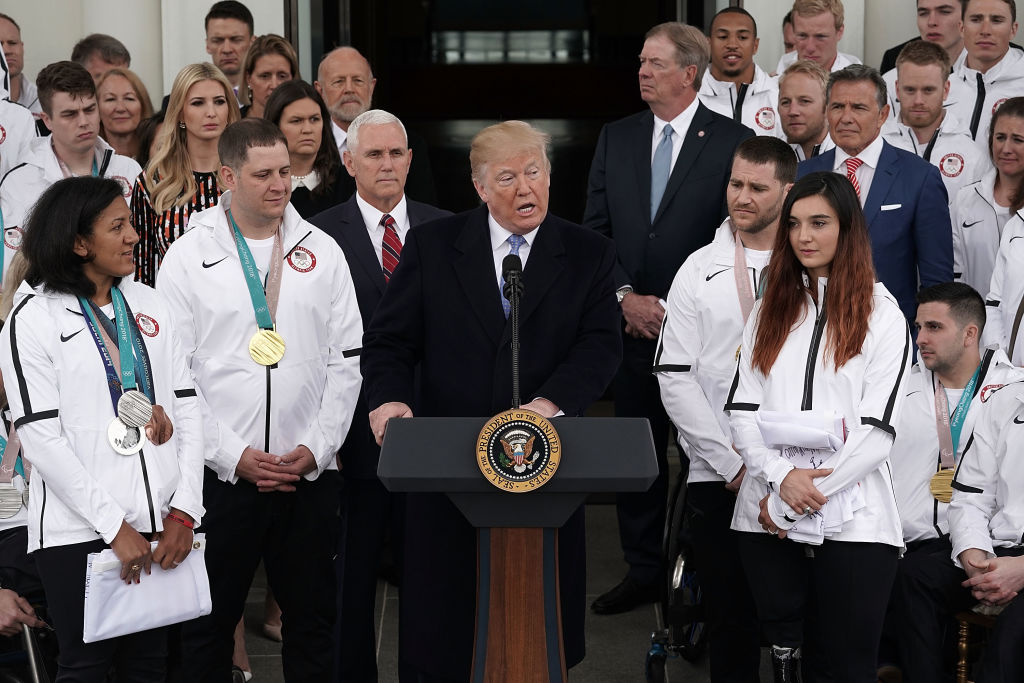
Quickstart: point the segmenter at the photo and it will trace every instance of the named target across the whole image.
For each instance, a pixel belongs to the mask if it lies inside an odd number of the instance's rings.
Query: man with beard
[[[355,118],[370,109],[372,97],[377,80],[373,75],[370,63],[358,50],[349,46],[341,46],[324,55],[320,62],[314,86],[323,98],[331,115],[331,128],[342,159],[347,149],[346,139],[348,127]],[[426,142],[413,132],[407,130],[409,146],[416,154],[416,163],[411,167],[406,186],[406,193],[415,199],[430,204],[436,204],[436,194]],[[337,181],[349,188],[343,195],[348,196],[356,191],[354,179],[342,172]]]
[[[742,459],[732,446],[728,417],[724,409],[746,320],[753,304],[776,237],[782,203],[796,176],[796,159],[784,141],[769,137],[754,137],[737,146],[726,194],[729,216],[718,229],[713,242],[690,255],[677,274],[667,297],[668,304],[654,367],[666,411],[678,431],[680,446],[690,458],[685,511],[693,549],[692,566],[699,573],[710,636],[710,668],[713,681],[757,681],[760,660],[759,633],[756,610],[738,552],[735,532],[730,528],[737,491],[746,471]]]
[[[779,79],[779,111],[781,127],[786,140],[791,146],[800,162],[831,150],[835,146],[829,135],[825,113],[826,91],[828,75],[818,64],[809,60],[799,60],[787,68]]]

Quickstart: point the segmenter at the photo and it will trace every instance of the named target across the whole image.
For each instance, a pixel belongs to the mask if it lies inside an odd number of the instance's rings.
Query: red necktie
[[[388,214],[383,214],[380,224],[384,227],[384,233],[382,247],[382,264],[385,281],[389,282],[391,276],[399,261],[402,248],[396,229],[396,223],[393,217]]]
[[[856,174],[857,169],[864,163],[862,159],[854,157],[846,159],[847,177],[853,186],[859,199],[861,196],[861,189]]]

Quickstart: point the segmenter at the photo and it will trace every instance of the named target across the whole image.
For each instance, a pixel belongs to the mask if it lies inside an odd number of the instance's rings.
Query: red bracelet
[[[165,519],[169,519],[173,520],[190,529],[194,529],[194,523],[184,518],[178,516],[172,513],[168,513]]]

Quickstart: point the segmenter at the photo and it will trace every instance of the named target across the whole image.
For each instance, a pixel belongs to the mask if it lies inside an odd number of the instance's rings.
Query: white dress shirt
[[[860,187],[860,200],[863,207],[869,194],[872,180],[878,165],[884,142],[882,136],[880,135],[855,157],[864,161],[855,173]],[[846,159],[853,158],[840,147],[836,146],[834,171],[844,176],[847,175]]]
[[[343,156],[344,152],[347,151],[347,131],[343,129],[332,119],[331,120],[332,132],[336,142],[340,156]]]
[[[367,230],[377,258],[383,269],[382,255],[383,241],[385,229],[380,223],[384,213],[368,203],[356,191],[355,195],[357,204]],[[406,236],[410,227],[407,211],[407,203],[404,194],[397,204],[388,214],[394,219],[396,224],[395,228],[400,242],[403,246],[406,242]]]
[[[504,259],[511,251],[511,246],[508,240],[513,233],[500,226],[489,212],[488,221],[490,239],[496,279],[495,280],[496,287],[502,277],[502,263]],[[525,242],[520,246],[518,254],[525,270],[533,242],[539,231],[539,227],[524,235]]]
[[[699,104],[699,99],[695,96],[693,101],[678,115],[671,121],[665,121],[654,115],[654,128],[652,137],[651,156],[651,161],[653,165],[655,151],[662,138],[665,125],[671,125],[673,130],[672,145],[672,152],[670,173],[678,157],[684,140]]]

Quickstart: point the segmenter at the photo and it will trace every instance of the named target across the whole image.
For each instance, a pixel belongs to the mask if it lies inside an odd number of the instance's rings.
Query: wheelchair
[[[666,562],[666,577],[661,601],[656,612],[658,621],[656,630],[651,633],[651,645],[645,660],[645,680],[649,683],[664,683],[667,659],[679,657],[691,663],[699,662],[706,650],[707,638],[699,577],[691,566],[692,546],[689,540],[686,510],[687,477],[686,458],[682,456],[684,467],[677,478],[669,499],[663,543],[663,551]]]

